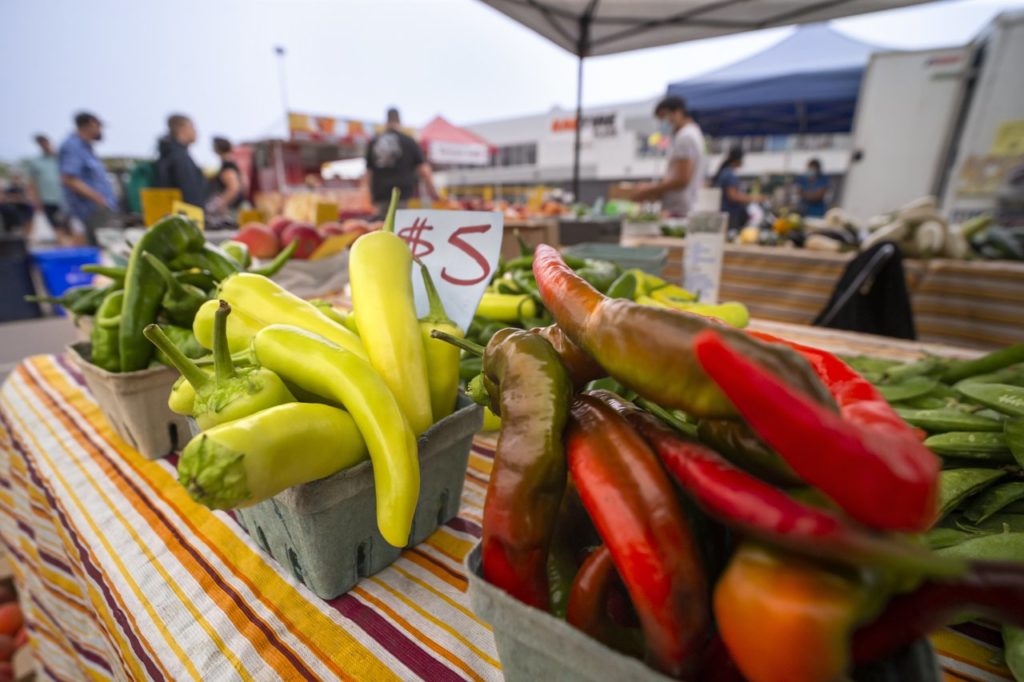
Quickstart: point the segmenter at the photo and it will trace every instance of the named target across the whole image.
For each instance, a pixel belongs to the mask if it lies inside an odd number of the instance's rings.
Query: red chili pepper
[[[961,562],[939,557],[919,545],[875,534],[851,523],[835,513],[796,501],[781,491],[734,466],[717,453],[699,443],[688,441],[655,418],[612,394],[604,391],[592,393],[621,414],[652,446],[666,467],[683,488],[706,513],[724,523],[750,535],[812,557],[824,557],[856,566],[863,565],[888,566],[919,575],[959,575],[963,569]]]
[[[654,453],[622,417],[595,397],[583,395],[574,402],[566,440],[570,471],[584,504],[612,556],[616,568],[627,588],[642,625],[650,664],[669,675],[678,676],[693,669],[708,634],[709,617],[708,586],[697,547],[672,484]]]
[[[762,343],[740,331],[723,326],[708,318],[675,310],[642,306],[627,300],[607,298],[574,273],[565,263],[557,251],[549,246],[541,245],[536,248],[533,270],[544,303],[566,335],[610,375],[625,386],[664,407],[682,409],[697,417],[735,417],[736,409],[701,368],[693,352],[693,338],[702,330],[715,327],[743,352],[825,405],[832,406],[832,398],[799,354],[778,345]]]
[[[717,383],[760,437],[789,463],[800,477],[826,494],[853,518],[876,528],[907,531],[924,531],[934,522],[937,508],[939,460],[921,444],[906,426],[893,424],[885,411],[857,381],[835,382],[835,391],[842,395],[843,417],[821,407],[730,347],[714,330],[699,334],[694,343],[696,354],[703,368]]]
[[[879,617],[855,631],[852,644],[854,661],[859,663],[878,659],[904,647],[966,613],[987,616],[1004,623],[1024,627],[1024,563],[1012,561],[973,561],[961,577],[948,580],[926,582],[912,592],[893,598]]]
[[[643,649],[638,630],[619,627],[611,619],[608,608],[609,598],[617,581],[617,575],[611,553],[606,546],[601,546],[591,553],[580,568],[572,584],[566,615],[567,622],[593,638],[608,646],[632,655],[641,656]]]

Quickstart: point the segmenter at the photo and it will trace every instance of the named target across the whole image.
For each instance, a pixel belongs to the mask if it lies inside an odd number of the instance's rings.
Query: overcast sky
[[[4,39],[0,40],[0,103],[0,159],[14,159],[33,153],[32,133],[43,132],[58,140],[68,134],[73,111],[91,109],[107,122],[106,138],[98,149],[102,155],[151,155],[167,114],[179,110],[194,117],[202,137],[194,153],[200,162],[210,163],[209,136],[221,133],[237,141],[283,133],[283,106],[273,45],[285,45],[288,102],[292,110],[377,120],[388,105],[399,105],[408,124],[421,125],[438,113],[462,124],[573,105],[575,89],[576,58],[475,0],[62,0],[3,0]],[[757,52],[787,36],[791,29],[772,30],[587,60],[584,97],[587,104],[604,104],[656,96],[672,81],[707,71]],[[966,43],[1002,8],[1024,7],[1024,0],[956,0],[833,22],[834,27],[862,40],[889,47],[919,48]]]

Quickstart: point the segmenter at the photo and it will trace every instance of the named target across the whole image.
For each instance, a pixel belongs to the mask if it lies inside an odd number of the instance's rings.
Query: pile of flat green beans
[[[942,460],[938,522],[925,538],[937,553],[970,559],[1024,561],[1024,343],[968,361],[929,357],[908,364],[867,357],[845,358],[850,364],[873,383],[908,423],[928,433],[924,443]],[[1004,626],[1005,660],[1018,680],[1024,680],[1024,630]]]

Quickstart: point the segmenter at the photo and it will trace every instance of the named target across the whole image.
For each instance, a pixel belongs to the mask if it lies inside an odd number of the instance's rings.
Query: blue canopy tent
[[[685,98],[687,106],[706,134],[712,136],[775,135],[803,133],[837,133],[850,131],[863,72],[872,53],[880,48],[843,35],[823,23],[799,27],[792,35],[764,51],[723,68],[690,80],[669,84],[667,93]]]

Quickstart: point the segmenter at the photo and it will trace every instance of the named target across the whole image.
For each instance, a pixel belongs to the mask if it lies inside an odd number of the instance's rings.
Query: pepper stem
[[[143,331],[145,337],[165,354],[174,366],[197,391],[211,381],[210,377],[188,358],[183,353],[169,338],[158,325],[154,323],[146,326]]]
[[[213,342],[213,349],[215,376],[218,383],[225,381],[236,375],[230,352],[227,335],[227,319],[232,307],[224,300],[220,300],[214,319]]]
[[[445,323],[454,325],[454,322],[448,317],[442,301],[427,267],[417,259],[415,260],[419,266],[428,299],[429,307],[429,311],[426,317],[422,321],[429,322],[435,324],[441,324]]]
[[[395,231],[395,216],[400,196],[400,191],[397,187],[392,190],[391,199],[384,223],[382,231],[394,233]]]
[[[175,296],[181,296],[184,292],[181,284],[173,275],[170,269],[158,258],[152,254],[144,251],[142,255],[152,268],[156,270],[167,286],[168,292]]]
[[[271,277],[282,269],[291,257],[299,245],[297,240],[293,241],[267,264],[259,268],[249,270],[250,273],[260,275],[267,277]]]
[[[444,341],[457,347],[471,354],[478,356],[483,356],[485,349],[484,347],[470,341],[456,337],[438,330],[431,331],[431,337]]]

